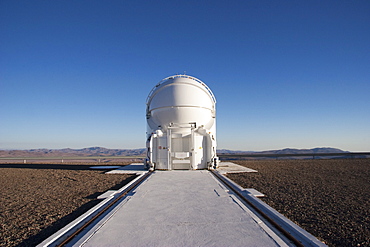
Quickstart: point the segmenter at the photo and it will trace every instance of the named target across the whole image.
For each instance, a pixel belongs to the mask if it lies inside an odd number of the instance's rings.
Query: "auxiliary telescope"
[[[170,170],[181,169],[186,170],[209,169],[214,169],[218,167],[219,160],[216,154],[216,110],[215,108],[216,100],[210,88],[202,81],[194,77],[186,75],[175,75],[166,78],[159,82],[151,91],[148,96],[146,104],[147,132],[147,157],[145,161],[145,168],[152,170],[156,169],[163,170]]]

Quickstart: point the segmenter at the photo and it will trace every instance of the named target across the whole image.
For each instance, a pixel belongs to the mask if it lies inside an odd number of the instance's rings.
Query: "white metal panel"
[[[175,158],[182,159],[190,157],[190,153],[188,152],[175,152],[174,155]]]
[[[213,110],[213,102],[211,96],[199,86],[195,84],[177,82],[175,79],[172,84],[161,87],[163,88],[158,88],[158,93],[154,94],[149,106],[149,110],[151,110],[162,107],[175,106],[188,106],[203,107],[208,109]]]
[[[151,112],[151,117],[148,121],[150,128],[158,128],[159,125],[165,130],[170,123],[196,123],[197,126],[204,125],[207,129],[211,128],[215,121],[213,114],[210,110],[205,108],[189,107],[179,107],[173,106],[175,107],[158,108],[152,111]]]
[[[173,160],[172,162],[175,164],[190,164],[190,160]]]

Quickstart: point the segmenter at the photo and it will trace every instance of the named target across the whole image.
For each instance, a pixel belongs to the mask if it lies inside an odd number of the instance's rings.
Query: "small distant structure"
[[[147,127],[147,157],[145,161],[145,165],[147,169],[173,170],[178,169],[194,170],[199,169],[213,169],[218,167],[219,160],[216,153],[216,100],[210,88],[202,81],[194,77],[187,75],[176,75],[165,78],[161,81],[152,89],[147,98],[147,107],[146,111]]]

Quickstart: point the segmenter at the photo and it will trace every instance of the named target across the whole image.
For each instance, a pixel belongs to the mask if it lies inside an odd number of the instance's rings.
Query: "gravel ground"
[[[117,189],[132,180],[135,176],[131,175],[110,175],[104,174],[105,171],[88,169],[92,165],[42,164],[34,164],[30,165],[24,164],[0,164],[0,172],[1,176],[0,185],[0,226],[0,246],[34,246],[83,213],[96,204],[101,200],[95,200],[97,196],[109,189]]]
[[[263,200],[278,211],[330,246],[370,246],[370,159],[337,159],[335,160],[286,160],[256,161],[235,161],[235,163],[257,170],[258,173],[228,174],[227,176],[246,188],[253,188],[267,195]]]
[[[246,188],[254,188],[267,195],[264,201],[330,246],[370,246],[370,159],[342,159],[338,160],[282,160],[260,161],[232,161],[259,171],[256,173],[230,174],[229,177]],[[133,175],[106,175],[100,170],[90,170],[87,164],[73,165],[69,164],[0,164],[0,172],[1,176],[0,185],[0,246],[34,246],[99,202],[95,197],[109,189],[117,189],[133,179]]]

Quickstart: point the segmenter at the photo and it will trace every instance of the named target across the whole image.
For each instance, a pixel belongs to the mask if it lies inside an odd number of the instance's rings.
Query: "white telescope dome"
[[[145,160],[145,167],[152,170],[157,169],[161,170],[192,169],[214,169],[218,167],[218,158],[216,152],[216,118],[215,107],[216,101],[212,92],[205,83],[194,77],[186,75],[175,75],[166,78],[159,82],[151,91],[148,96],[146,104],[147,130],[147,157]]]
[[[159,82],[151,91],[147,99],[147,118],[148,124],[151,129],[156,129],[159,127],[166,130],[168,126],[194,123],[198,126],[203,125],[206,129],[210,129],[213,125],[215,120],[215,105],[216,101],[213,94],[206,84],[197,78],[186,75],[175,75],[166,78]]]

